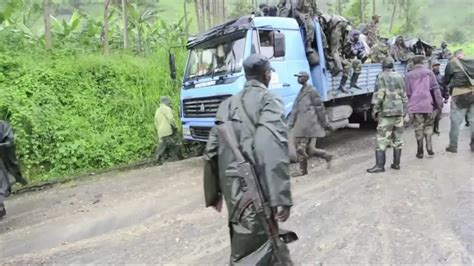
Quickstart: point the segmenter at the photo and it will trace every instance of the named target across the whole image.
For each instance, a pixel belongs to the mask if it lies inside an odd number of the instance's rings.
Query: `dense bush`
[[[102,168],[126,162],[131,162],[146,158],[152,154],[155,143],[155,134],[153,124],[153,116],[160,95],[168,95],[175,99],[175,110],[178,110],[179,88],[168,79],[167,50],[163,49],[144,58],[123,54],[113,54],[108,57],[98,55],[56,53],[48,54],[41,51],[17,52],[11,48],[0,45],[0,116],[7,116],[15,130],[19,155],[27,175],[37,180],[84,170]],[[177,65],[182,67],[183,53],[178,52]]]

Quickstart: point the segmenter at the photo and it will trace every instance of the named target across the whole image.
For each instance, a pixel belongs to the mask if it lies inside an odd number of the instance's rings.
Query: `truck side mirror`
[[[176,70],[175,55],[171,52],[169,52],[169,61],[170,77],[172,80],[176,80]]]
[[[274,43],[273,41],[274,47],[274,57],[284,57],[285,55],[285,35],[282,33],[278,32],[274,32]]]

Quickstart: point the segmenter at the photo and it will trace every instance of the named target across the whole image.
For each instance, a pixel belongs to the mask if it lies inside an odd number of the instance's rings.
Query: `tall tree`
[[[108,55],[109,53],[109,40],[108,36],[109,32],[109,13],[108,9],[109,9],[110,0],[104,0],[104,14],[103,29],[102,33],[103,45],[103,53],[104,55]]]
[[[361,23],[365,23],[365,0],[360,0],[360,7],[361,11],[360,13],[361,19]]]
[[[373,15],[376,15],[376,0],[372,0],[373,10]]]
[[[127,0],[122,0],[122,11],[123,29],[123,41],[124,49],[128,49],[128,27],[127,8]]]
[[[392,33],[392,31],[394,23],[396,13],[398,4],[398,0],[393,0],[393,7],[391,19],[389,29],[389,33]]]
[[[52,42],[51,23],[51,17],[49,0],[43,0],[43,15],[44,19],[45,35],[45,48],[49,50],[53,49],[52,48]]]

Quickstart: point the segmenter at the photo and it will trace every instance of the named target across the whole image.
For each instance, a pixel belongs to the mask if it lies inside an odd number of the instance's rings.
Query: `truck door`
[[[272,67],[276,70],[272,74],[272,79],[269,87],[272,91],[274,93],[282,98],[286,105],[287,99],[297,94],[297,90],[298,86],[296,78],[292,76],[298,72],[289,69],[287,60],[288,50],[288,44],[289,40],[284,31],[277,31],[285,35],[285,55],[280,57],[276,57],[274,51],[273,39],[274,33],[278,30],[270,29],[257,29],[253,31],[252,44],[252,53],[258,53],[270,59]]]

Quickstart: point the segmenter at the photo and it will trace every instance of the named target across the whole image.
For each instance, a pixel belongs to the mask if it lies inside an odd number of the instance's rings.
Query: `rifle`
[[[238,221],[244,210],[252,204],[257,215],[260,219],[263,225],[265,231],[270,241],[274,251],[273,254],[276,262],[284,262],[279,251],[280,247],[279,231],[277,223],[272,214],[271,207],[267,205],[261,188],[257,179],[256,173],[252,164],[247,161],[240,150],[236,135],[231,121],[228,121],[216,126],[218,136],[231,150],[237,162],[235,168],[231,170],[226,170],[226,176],[235,176],[240,178],[243,183],[243,196],[237,204],[236,208],[233,214],[229,214],[231,217],[231,222],[238,222]]]

